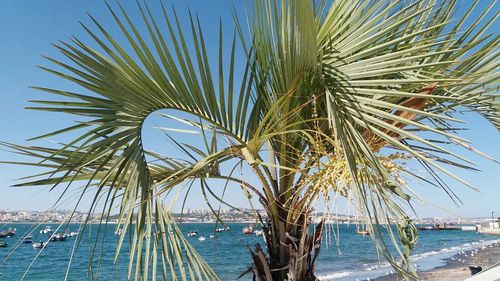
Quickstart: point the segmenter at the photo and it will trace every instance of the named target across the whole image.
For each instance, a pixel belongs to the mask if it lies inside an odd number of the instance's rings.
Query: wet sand
[[[489,246],[461,252],[446,260],[446,265],[427,271],[418,272],[421,280],[430,281],[439,281],[443,280],[452,281],[461,281],[470,277],[471,273],[469,267],[471,265],[480,265],[483,271],[500,262],[500,242]],[[378,281],[395,281],[398,279],[393,275],[374,279]],[[500,281],[500,275],[498,279]]]

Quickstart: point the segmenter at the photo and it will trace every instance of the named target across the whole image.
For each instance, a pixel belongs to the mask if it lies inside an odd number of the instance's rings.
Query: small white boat
[[[78,232],[71,232],[67,235],[70,237],[76,237],[78,234]]]
[[[42,230],[40,230],[40,234],[51,234],[53,231],[51,226],[44,226],[46,227]]]
[[[210,239],[214,239],[215,237],[215,235],[210,235]]]
[[[67,236],[64,234],[52,234],[50,238],[51,243],[52,242],[61,241],[66,241]]]
[[[194,230],[190,231],[187,235],[189,237],[193,237],[197,236],[198,232],[199,231],[195,231]]]
[[[223,228],[218,228],[214,231],[219,232],[228,231],[229,229],[229,227],[225,227]]]
[[[47,247],[47,243],[41,242],[37,243],[35,243],[33,244],[33,248],[38,249],[46,248]]]
[[[263,232],[262,230],[255,230],[254,233],[256,236],[262,236]]]
[[[201,241],[205,241],[206,239],[204,236],[200,236],[198,240]]]

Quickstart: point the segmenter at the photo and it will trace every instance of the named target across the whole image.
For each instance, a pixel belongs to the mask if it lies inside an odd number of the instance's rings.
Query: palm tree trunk
[[[267,250],[267,255],[258,243],[255,247],[255,252],[252,252],[254,281],[313,281],[318,280],[314,274],[314,269],[315,263],[320,252],[321,241],[323,230],[323,221],[316,225],[311,232],[310,213],[306,212],[301,213],[295,223],[286,221],[286,214],[282,213],[279,218],[273,217],[269,217],[268,222],[263,228],[263,234],[264,240]]]

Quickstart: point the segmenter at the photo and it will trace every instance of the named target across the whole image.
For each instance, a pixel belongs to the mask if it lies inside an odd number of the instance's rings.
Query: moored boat
[[[217,228],[216,227],[215,232],[219,232],[228,231],[229,229],[229,227],[225,227],[221,228]]]
[[[51,226],[44,226],[46,227],[42,230],[40,230],[40,234],[51,234],[53,231]]]
[[[47,243],[46,243],[42,241],[38,243],[34,243],[33,246],[33,248],[38,249],[46,248],[47,247]]]
[[[9,228],[6,233],[6,236],[9,237],[14,236],[16,232],[16,229],[12,228]]]
[[[251,224],[247,227],[245,227],[242,229],[242,233],[246,235],[254,233],[253,232],[253,224]]]
[[[0,242],[0,247],[7,247],[8,244],[5,242]]]
[[[371,234],[366,230],[356,230],[356,233],[359,235],[365,236],[369,236]]]
[[[30,244],[33,243],[32,237],[33,236],[29,235],[24,237],[23,236],[22,243],[26,244]]]
[[[52,242],[61,241],[65,241],[66,239],[66,235],[64,234],[53,234],[52,236],[51,234],[50,241]]]
[[[6,232],[2,231],[0,231],[0,238],[4,238],[8,236],[7,235]]]
[[[206,239],[204,236],[200,236],[198,240],[201,241],[205,241]]]
[[[199,231],[192,230],[186,235],[189,237],[193,237],[197,236],[198,232]]]

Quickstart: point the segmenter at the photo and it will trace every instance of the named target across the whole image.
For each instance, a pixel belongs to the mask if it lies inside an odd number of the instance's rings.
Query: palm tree
[[[73,140],[56,148],[3,144],[23,154],[42,160],[33,162],[49,171],[19,185],[68,185],[84,182],[83,192],[95,190],[92,213],[100,200],[104,202],[104,214],[109,214],[113,205],[119,204],[119,223],[132,234],[129,275],[137,280],[156,279],[158,274],[165,280],[219,280],[216,275],[185,239],[171,213],[171,204],[160,197],[187,182],[200,182],[199,188],[226,204],[209,186],[208,179],[220,179],[240,185],[248,196],[257,198],[268,218],[257,216],[264,230],[263,244],[251,250],[253,280],[316,280],[314,270],[326,224],[322,221],[312,226],[313,204],[319,201],[329,205],[338,196],[346,197],[363,217],[378,251],[407,279],[418,278],[408,262],[409,250],[416,243],[417,233],[406,212],[417,195],[404,181],[408,178],[441,187],[455,202],[460,201],[442,179],[442,175],[474,188],[449,170],[449,166],[474,170],[472,161],[449,150],[450,146],[464,147],[485,156],[461,137],[456,113],[471,111],[479,114],[500,129],[498,93],[498,35],[486,34],[496,18],[493,1],[484,11],[477,11],[478,0],[470,4],[462,18],[454,20],[458,5],[456,1],[424,0],[420,1],[318,0],[277,1],[253,0],[244,24],[238,11],[234,12],[235,28],[230,51],[223,48],[223,30],[220,26],[218,62],[210,61],[200,21],[194,15],[189,18],[190,29],[184,30],[179,18],[161,5],[163,17],[156,18],[147,4],[137,4],[146,33],[142,33],[121,6],[109,9],[127,42],[120,42],[92,17],[97,30],[83,26],[100,51],[75,38],[54,45],[64,54],[65,60],[48,58],[56,67],[40,67],[85,89],[80,93],[43,87],[34,88],[51,94],[55,99],[32,101],[40,105],[29,109],[73,114],[79,118],[76,124],[35,138],[40,139],[71,132]],[[186,155],[185,160],[144,150],[141,135],[145,119],[151,114],[163,109],[190,115],[191,119],[166,114],[162,115],[190,126],[200,134],[206,145],[195,147],[170,138]],[[250,169],[259,181],[259,186],[232,174],[241,169]],[[424,175],[414,172],[404,162],[418,162],[428,173]],[[236,51],[244,51],[245,69],[236,69]],[[125,235],[124,230],[116,247],[119,253]],[[397,246],[396,256],[388,251],[389,244]],[[207,201],[218,220],[218,211]],[[382,235],[382,224],[390,235]],[[231,165],[232,169],[222,169],[221,165]]]

